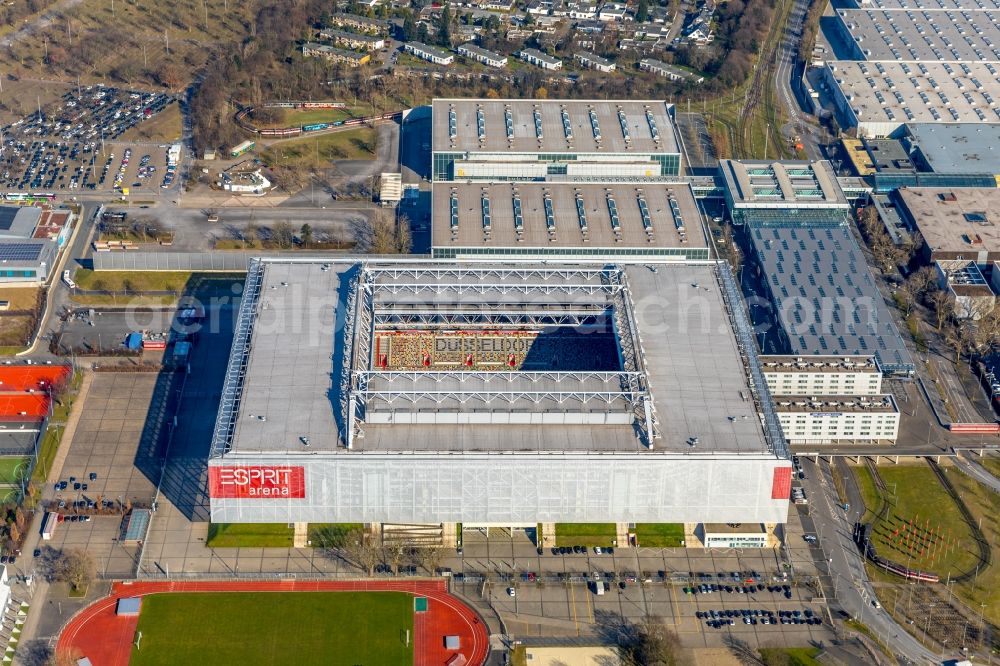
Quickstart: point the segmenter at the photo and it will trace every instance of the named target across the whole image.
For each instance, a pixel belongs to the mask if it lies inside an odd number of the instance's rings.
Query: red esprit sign
[[[791,467],[779,467],[774,469],[773,473],[771,499],[789,499],[790,494],[792,471]]]
[[[300,466],[226,466],[222,467],[209,467],[209,494],[211,498],[241,498],[270,499],[305,498],[305,487],[304,468]]]

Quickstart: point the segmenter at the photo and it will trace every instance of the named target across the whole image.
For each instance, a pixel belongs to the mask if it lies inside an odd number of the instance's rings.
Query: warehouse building
[[[348,259],[282,258],[251,261],[208,462],[211,522],[264,523],[357,522],[384,526],[427,525],[441,535],[455,533],[455,525],[535,528],[539,522],[649,522],[781,524],[786,520],[792,476],[787,449],[769,400],[746,317],[738,302],[738,287],[726,266],[492,263],[463,264],[409,259],[358,262]]]
[[[877,138],[891,136],[907,123],[1000,123],[1000,65],[987,62],[958,63],[936,62],[882,62],[830,61],[823,70],[823,77],[829,85],[837,112],[845,129],[856,127],[859,136]]]
[[[882,374],[873,356],[761,356],[761,363],[771,396],[806,395],[869,396],[881,393]]]
[[[434,183],[432,199],[432,253],[437,258],[472,258],[541,259],[557,256],[573,258],[592,257],[596,259],[618,257],[623,261],[668,260],[675,261],[709,260],[700,212],[692,190],[686,182],[657,182],[624,184],[619,182],[552,182]]]
[[[924,257],[929,263],[942,260],[973,260],[982,267],[1000,260],[1000,234],[997,230],[996,218],[1000,209],[1000,189],[990,188],[904,188],[895,192],[893,196],[897,203],[897,210],[910,228],[919,231],[924,243]]]
[[[0,284],[38,284],[45,281],[55,264],[60,246],[64,243],[71,229],[71,217],[68,211],[45,211],[35,206],[0,206]]]
[[[1000,11],[975,8],[951,9],[925,8],[893,9],[862,8],[858,9],[836,9],[837,25],[845,43],[852,45],[854,60],[904,62],[940,62],[963,63],[987,62],[1000,63]]]
[[[591,177],[598,172],[606,177],[643,179],[653,176],[678,176],[681,172],[680,150],[673,123],[673,106],[661,101],[435,99],[433,103],[432,140],[433,180],[544,180],[550,176]]]
[[[996,303],[996,297],[990,284],[986,279],[974,260],[939,260],[934,263],[939,288],[946,291],[951,295],[952,311],[953,316],[959,319],[978,320],[993,311]]]

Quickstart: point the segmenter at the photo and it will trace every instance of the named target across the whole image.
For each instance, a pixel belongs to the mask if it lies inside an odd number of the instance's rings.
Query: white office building
[[[770,355],[761,357],[761,363],[770,394],[774,396],[804,395],[817,396],[835,395],[844,396],[873,396],[881,393],[882,374],[872,356],[800,356]]]
[[[774,406],[785,437],[789,444],[822,444],[878,442],[892,444],[898,436],[900,413],[892,395],[876,395],[872,396],[779,396],[774,399]]]

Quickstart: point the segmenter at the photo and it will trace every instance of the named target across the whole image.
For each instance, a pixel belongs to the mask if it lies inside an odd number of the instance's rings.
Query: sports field
[[[132,648],[130,666],[154,666],[188,664],[237,664],[244,665],[310,664],[385,666],[413,664],[413,596],[402,592],[223,592],[151,594],[143,598],[137,632],[143,633],[138,648]],[[408,632],[411,645],[406,645]]]
[[[0,457],[0,484],[16,484],[27,473],[30,460],[26,457],[22,456]]]

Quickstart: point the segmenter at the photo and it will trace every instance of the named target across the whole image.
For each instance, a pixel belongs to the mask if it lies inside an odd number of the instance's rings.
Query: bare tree
[[[897,289],[893,295],[893,299],[905,318],[909,316],[916,302],[914,291],[914,286],[909,282],[905,282]]]
[[[953,301],[952,296],[949,291],[939,289],[931,293],[930,300],[933,306],[936,318],[937,331],[941,332],[944,325],[953,313]]]
[[[373,576],[375,567],[381,560],[381,549],[375,539],[363,529],[355,529],[348,533],[344,540],[344,544],[342,550],[345,557],[366,572],[368,576]]]
[[[389,565],[394,575],[398,575],[399,571],[399,567],[405,558],[407,553],[410,549],[410,545],[405,538],[396,538],[386,541],[383,536],[383,551],[386,563]]]
[[[57,580],[68,583],[74,591],[78,591],[87,587],[96,575],[96,565],[90,554],[80,549],[63,550],[53,564],[53,577]]]
[[[405,215],[399,215],[396,224],[394,244],[396,253],[401,254],[410,254],[412,247],[412,238],[409,218]]]
[[[678,666],[689,663],[681,649],[679,637],[666,626],[661,618],[654,616],[646,616],[635,629],[619,646],[619,655],[624,665],[631,666]]]
[[[757,651],[746,642],[731,635],[723,637],[723,642],[738,661],[745,666],[765,666]]]
[[[282,221],[275,224],[273,231],[273,238],[280,248],[285,249],[292,247],[294,243],[294,234],[292,226],[286,221]]]

